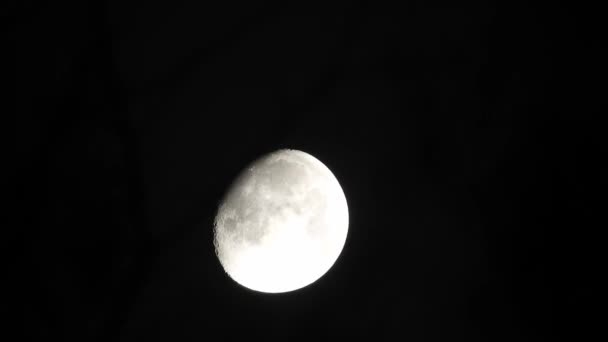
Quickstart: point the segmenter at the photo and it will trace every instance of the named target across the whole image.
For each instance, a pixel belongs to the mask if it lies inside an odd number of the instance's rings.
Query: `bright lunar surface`
[[[234,281],[252,290],[269,293],[289,292],[304,287],[316,281],[332,267],[343,249],[347,236],[349,220],[346,198],[340,185],[330,170],[316,158],[302,151],[284,149],[262,156],[243,170],[230,187],[221,202],[214,223],[214,244],[218,258],[225,271]]]

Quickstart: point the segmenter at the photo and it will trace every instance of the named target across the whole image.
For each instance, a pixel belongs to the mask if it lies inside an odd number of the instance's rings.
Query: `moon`
[[[348,232],[349,218],[346,198],[338,181],[331,171],[320,161],[306,152],[290,149],[282,149],[263,156],[254,161],[237,176],[220,202],[214,222],[214,244],[216,254],[224,270],[235,282],[251,290],[268,293],[279,293],[293,291],[313,283],[323,276],[334,264],[343,250]]]

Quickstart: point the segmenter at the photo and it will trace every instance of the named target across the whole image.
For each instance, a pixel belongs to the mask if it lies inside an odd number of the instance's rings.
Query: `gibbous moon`
[[[303,151],[284,149],[263,156],[252,163],[241,172],[229,188],[221,202],[214,223],[214,243],[217,256],[226,273],[239,284],[252,290],[269,293],[289,292],[311,284],[324,275],[333,265],[343,249],[347,236],[349,220],[347,202],[341,186],[333,174],[321,161]]]

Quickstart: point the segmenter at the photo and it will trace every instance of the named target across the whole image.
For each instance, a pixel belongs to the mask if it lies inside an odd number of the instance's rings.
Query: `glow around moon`
[[[274,293],[293,291],[315,282],[331,268],[339,256],[345,244],[349,221],[347,203],[343,191],[334,175],[322,162],[305,152],[285,149],[268,154],[251,163],[237,178],[229,188],[220,205],[214,223],[214,244],[219,261],[228,275],[239,284],[255,291]]]

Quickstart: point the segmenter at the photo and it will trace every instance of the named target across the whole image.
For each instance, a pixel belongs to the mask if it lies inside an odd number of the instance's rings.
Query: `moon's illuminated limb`
[[[304,152],[295,150],[280,150],[259,158],[241,172],[224,197],[219,207],[214,223],[214,242],[218,258],[227,274],[239,284],[256,291],[275,293],[292,291],[313,283],[326,273],[336,261],[344,246],[348,229],[348,210],[345,196],[336,178],[326,166],[314,157]]]

